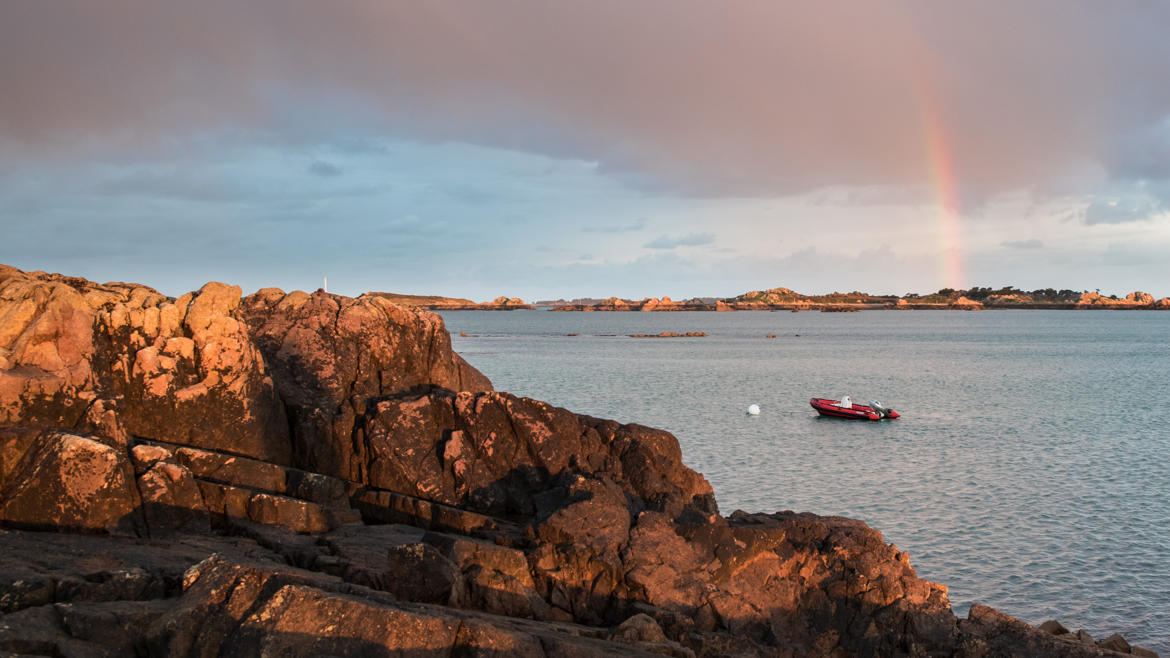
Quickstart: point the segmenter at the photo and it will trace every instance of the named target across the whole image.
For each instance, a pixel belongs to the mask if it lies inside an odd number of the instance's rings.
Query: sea
[[[1130,642],[1170,656],[1170,312],[1046,310],[802,312],[560,312],[519,310],[442,312],[456,351],[491,379],[496,389],[546,401],[580,413],[667,429],[679,439],[685,462],[710,480],[722,513],[791,510],[862,519],[908,554],[919,576],[948,586],[953,609],[962,617],[973,603],[986,604],[1034,625],[1055,618],[1073,631],[1083,628],[1100,640],[1118,631]],[[812,396],[837,399],[844,394],[859,402],[877,400],[902,414],[896,421],[864,422],[819,417],[807,403]],[[666,331],[704,331],[706,338],[631,338]],[[760,415],[745,413],[755,403]]]

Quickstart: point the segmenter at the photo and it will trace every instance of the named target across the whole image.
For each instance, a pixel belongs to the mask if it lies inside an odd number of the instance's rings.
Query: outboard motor
[[[886,418],[890,417],[891,409],[885,407],[879,402],[875,400],[872,400],[867,403],[869,407],[882,418]]]

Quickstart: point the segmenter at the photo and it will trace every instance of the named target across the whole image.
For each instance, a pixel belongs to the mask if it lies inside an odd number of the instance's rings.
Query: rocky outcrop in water
[[[454,353],[439,317],[368,296],[354,298],[267,289],[241,299],[238,288],[215,283],[174,300],[142,286],[106,284],[5,268],[0,275],[0,553],[0,651],[46,655],[676,655],[834,656],[839,655],[1114,655],[1101,645],[1074,644],[980,606],[964,621],[952,615],[944,587],[918,578],[905,555],[860,521],[787,512],[720,516],[708,481],[685,465],[676,439],[664,431],[579,415],[544,403],[491,390],[489,381]]]
[[[1085,292],[1075,304],[1080,308],[1100,308],[1130,310],[1161,309],[1170,309],[1170,298],[1155,299],[1153,295],[1140,291],[1135,291],[1122,298],[1103,296],[1096,292]]]

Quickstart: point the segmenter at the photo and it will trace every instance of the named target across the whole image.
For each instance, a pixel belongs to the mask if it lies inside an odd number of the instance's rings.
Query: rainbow
[[[960,221],[960,206],[957,175],[952,150],[948,140],[945,120],[940,106],[926,84],[919,84],[919,99],[925,131],[927,155],[933,186],[941,213],[941,275],[947,286],[956,289],[966,289],[966,265],[962,245],[962,227]]]

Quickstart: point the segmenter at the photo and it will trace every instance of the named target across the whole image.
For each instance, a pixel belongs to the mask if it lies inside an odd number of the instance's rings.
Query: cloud
[[[1043,247],[1043,242],[1038,239],[1027,239],[1029,240],[1011,241],[1006,241],[1001,243],[1001,246],[1013,249],[1037,249]]]
[[[1110,176],[1164,175],[1170,86],[1148,83],[1164,77],[1170,56],[1170,5],[1163,3],[1101,3],[1090,0],[852,3],[734,3],[732,7],[695,0],[584,4],[515,0],[488,3],[357,0],[340,6],[310,0],[177,3],[62,0],[51,3],[3,3],[0,21],[0,143],[12,153],[71,156],[88,149],[178,148],[200,135],[217,132],[278,143],[332,139],[339,127],[443,143],[457,141],[595,162],[600,170],[643,188],[710,196],[784,194],[833,185],[872,187],[879,202],[885,187],[930,186],[940,171],[950,171],[960,199],[1038,184],[1074,160],[1100,163]]]
[[[665,235],[659,237],[643,245],[644,248],[662,250],[667,250],[674,249],[681,246],[700,246],[710,244],[715,241],[715,236],[711,233],[691,233],[686,235],[674,237]]]
[[[1165,212],[1166,207],[1162,200],[1148,196],[1143,195],[1131,197],[1094,199],[1084,210],[1084,220],[1087,225],[1102,224],[1116,224],[1148,220]]]
[[[589,233],[619,233],[640,231],[645,228],[647,224],[646,220],[643,218],[628,224],[590,225],[582,227],[581,231]]]
[[[343,173],[341,168],[328,162],[320,160],[314,160],[307,168],[307,173],[317,176],[326,178],[339,176]]]
[[[141,169],[114,176],[97,184],[97,191],[102,194],[114,196],[165,198],[204,202],[224,202],[248,200],[256,197],[256,192],[234,181],[221,179],[202,171],[163,167],[156,169]]]

